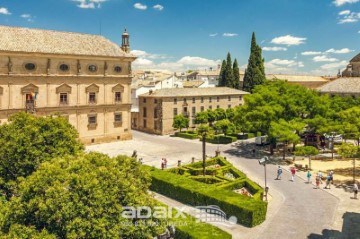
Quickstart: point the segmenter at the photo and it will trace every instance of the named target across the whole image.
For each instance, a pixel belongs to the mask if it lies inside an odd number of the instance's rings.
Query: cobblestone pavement
[[[290,175],[285,166],[282,180],[274,180],[276,174],[277,164],[269,164],[267,168],[267,181],[272,199],[268,208],[267,220],[262,224],[254,228],[249,229],[238,225],[226,230],[231,232],[235,238],[342,238],[360,238],[353,226],[360,221],[360,200],[350,199],[351,194],[340,189],[314,189],[312,185],[305,183],[304,174],[299,172],[294,182],[289,181]],[[143,157],[144,163],[160,168],[161,158],[166,157],[168,161],[168,167],[175,167],[180,159],[184,163],[190,163],[193,156],[197,160],[201,160],[201,142],[197,140],[189,140],[164,136],[155,136],[134,131],[134,140],[87,146],[87,150],[103,152],[113,156],[120,154],[131,155],[135,149],[138,153],[138,158]],[[264,185],[264,167],[258,164],[257,158],[252,155],[252,148],[243,142],[219,147],[222,154],[236,167],[245,172],[255,182]],[[218,147],[207,143],[207,155],[214,155]],[[168,199],[164,200],[169,203]]]

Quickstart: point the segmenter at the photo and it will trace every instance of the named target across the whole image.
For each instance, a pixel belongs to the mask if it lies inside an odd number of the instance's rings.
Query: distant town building
[[[359,97],[360,95],[360,77],[341,77],[326,84],[318,88],[318,91],[325,94],[343,96],[348,96]]]
[[[321,76],[317,76],[299,75],[293,75],[273,74],[267,74],[266,77],[268,80],[272,80],[276,79],[279,80],[283,80],[291,84],[294,84],[301,85],[308,88],[314,89],[319,87],[329,82],[329,80]]]
[[[126,30],[123,34],[121,47],[101,36],[67,32],[0,26],[0,117],[1,123],[5,123],[10,115],[20,111],[25,111],[40,116],[47,116],[53,114],[58,114],[66,117],[73,126],[78,130],[81,140],[85,143],[95,143],[132,138],[130,121],[131,95],[130,86],[132,78],[131,63],[136,59],[130,52],[129,35]]]
[[[342,73],[342,77],[360,77],[360,52],[359,54],[352,58],[347,66],[347,67]]]
[[[139,113],[136,114],[132,113],[132,125],[133,129],[137,129],[145,132],[163,135],[169,134],[175,132],[172,126],[174,117],[179,114],[182,114],[190,119],[190,127],[195,127],[195,115],[199,112],[209,109],[223,108],[222,109],[232,108],[243,104],[244,102],[243,96],[250,93],[226,87],[213,87],[211,88],[183,88],[163,89],[150,92],[139,96]]]

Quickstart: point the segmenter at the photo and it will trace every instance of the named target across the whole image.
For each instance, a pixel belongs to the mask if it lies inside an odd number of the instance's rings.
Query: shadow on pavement
[[[268,152],[268,146],[258,146],[253,143],[238,141],[237,143],[233,144],[231,149],[226,150],[223,152],[233,156],[242,157],[248,159],[252,159],[257,160],[265,156],[268,156],[270,160],[266,163],[269,164],[284,165],[288,164],[282,160],[282,157],[271,155]]]
[[[345,212],[343,216],[343,222],[342,231],[333,230],[325,229],[322,231],[322,235],[316,234],[310,234],[307,239],[360,239],[360,213],[349,212]]]

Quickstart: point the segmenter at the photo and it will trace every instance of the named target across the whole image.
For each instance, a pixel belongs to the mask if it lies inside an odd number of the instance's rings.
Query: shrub
[[[236,141],[237,139],[238,138],[231,136],[217,135],[211,138],[206,138],[206,142],[216,144],[228,144]]]
[[[153,168],[147,167],[151,173],[152,179],[152,183],[150,189],[154,191],[177,200],[183,203],[195,206],[214,205],[218,206],[229,216],[234,216],[238,218],[238,223],[250,227],[256,226],[265,220],[266,216],[267,203],[255,198],[251,198],[220,188],[215,185],[210,185],[195,181],[187,177],[181,176],[177,176],[170,172],[160,170]],[[249,185],[254,186],[250,182]]]
[[[193,133],[183,132],[176,132],[175,135],[177,137],[179,137],[187,139],[197,139],[198,137],[197,135]]]

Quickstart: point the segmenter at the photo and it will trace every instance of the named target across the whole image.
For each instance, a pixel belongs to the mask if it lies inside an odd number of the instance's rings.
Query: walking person
[[[291,176],[292,174],[291,181],[295,182],[294,181],[295,177],[296,169],[295,167],[292,167],[290,171],[291,171]]]
[[[330,173],[326,178],[326,187],[325,185],[324,189],[328,189],[326,188],[330,189],[330,184],[331,180]]]
[[[315,183],[316,181],[316,189],[319,189],[320,187],[320,178],[317,174],[316,178]]]
[[[318,176],[320,180],[320,184],[324,183],[322,181],[322,179],[323,175],[321,171],[319,169],[318,174]]]
[[[282,169],[279,165],[277,171],[277,176],[276,180],[281,180],[282,170]]]
[[[358,190],[358,186],[356,182],[355,182],[353,186],[354,198],[355,199],[357,199]]]
[[[307,175],[307,183],[310,184],[311,182],[311,177],[312,175],[310,170],[308,170]]]
[[[331,182],[332,185],[333,183],[333,176],[334,172],[331,170],[329,174]]]
[[[164,170],[165,166],[164,158],[162,158],[161,163],[161,169]]]
[[[164,158],[164,167],[166,170],[167,166],[167,160],[168,159]]]

